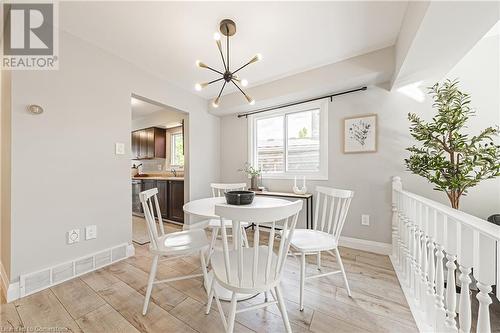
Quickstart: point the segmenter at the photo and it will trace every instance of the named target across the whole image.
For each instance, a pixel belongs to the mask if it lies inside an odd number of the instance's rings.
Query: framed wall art
[[[366,115],[361,115],[352,117],[344,118],[344,139],[343,141],[344,145],[343,149],[344,153],[360,153],[377,152],[377,114],[368,114]]]

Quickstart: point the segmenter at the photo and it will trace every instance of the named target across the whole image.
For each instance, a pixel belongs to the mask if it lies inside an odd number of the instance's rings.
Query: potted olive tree
[[[461,197],[467,194],[468,189],[475,186],[483,180],[494,178],[500,175],[500,146],[492,141],[500,132],[498,126],[485,128],[476,135],[467,135],[463,130],[466,126],[469,119],[475,112],[470,105],[470,95],[459,90],[457,80],[452,81],[447,80],[441,84],[437,83],[428,90],[433,99],[433,106],[437,112],[430,122],[425,121],[415,114],[409,112],[408,117],[411,124],[410,133],[420,144],[406,149],[411,153],[409,158],[405,160],[406,167],[412,172],[425,178],[434,185],[435,190],[445,192],[453,208],[458,209]]]

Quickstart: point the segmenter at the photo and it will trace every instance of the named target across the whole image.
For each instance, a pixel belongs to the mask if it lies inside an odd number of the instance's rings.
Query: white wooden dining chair
[[[213,197],[223,197],[225,192],[231,191],[242,190],[246,190],[248,184],[244,183],[210,183],[211,188]],[[211,229],[211,238],[210,245],[206,261],[208,266],[214,250],[220,230],[220,219],[210,219],[208,222],[208,228]],[[246,222],[241,222],[241,233],[243,237],[243,245],[248,248],[248,241],[245,228],[249,224]],[[227,219],[223,221],[227,229],[232,229],[232,221]]]
[[[217,306],[226,332],[233,332],[236,313],[254,310],[277,303],[287,332],[291,332],[291,329],[280,285],[281,274],[286,260],[291,238],[297,222],[298,215],[302,207],[302,201],[288,203],[278,208],[256,208],[240,206],[216,205],[215,212],[220,218],[220,222],[223,247],[222,251],[215,251],[212,260],[214,275],[207,305],[206,314],[210,311],[212,300],[215,296]],[[239,309],[237,309],[237,294],[255,294],[270,291],[272,295],[273,300]],[[241,221],[256,223],[256,228],[254,233],[253,246],[247,248],[242,246],[242,237],[240,233],[234,231],[241,227]],[[224,313],[216,290],[215,283],[232,292],[230,308],[227,320]],[[233,247],[229,248],[227,229],[223,219],[232,220],[233,240]],[[265,223],[270,229],[266,234],[269,238],[260,243],[260,227]],[[281,227],[285,232],[283,237],[277,238],[276,227]]]
[[[291,241],[291,250],[293,255],[300,255],[300,310],[303,311],[304,307],[304,287],[306,279],[318,278],[334,274],[341,273],[349,296],[351,296],[351,292],[348,283],[345,271],[338,248],[338,244],[341,232],[344,225],[350,204],[354,194],[353,191],[316,186],[316,203],[314,215],[314,224],[313,229],[296,229]],[[306,255],[317,255],[317,268],[321,271],[321,252],[325,251],[331,255],[336,257],[339,264],[340,270],[327,272],[314,275],[306,276]]]
[[[153,255],[143,309],[143,315],[146,314],[153,286],[155,284],[163,283],[194,278],[203,276],[206,282],[207,274],[205,260],[205,253],[209,246],[209,242],[203,229],[196,229],[174,232],[166,234],[164,228],[157,195],[158,191],[156,187],[139,193],[139,196],[143,209],[147,225],[150,242],[150,251]],[[160,258],[168,260],[194,255],[195,253],[200,255],[202,273],[182,276],[161,280],[155,280],[157,270],[158,262]],[[160,232],[159,234],[156,225],[155,210]]]

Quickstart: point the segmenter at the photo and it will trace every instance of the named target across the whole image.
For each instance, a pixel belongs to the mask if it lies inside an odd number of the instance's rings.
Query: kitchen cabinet
[[[131,136],[132,156],[133,159],[145,159],[162,158],[166,158],[166,129],[155,127],[151,127],[149,128],[143,129],[132,132]]]
[[[184,181],[170,180],[168,182],[168,212],[167,219],[178,222],[184,222],[184,213],[183,209],[184,201]]]
[[[183,223],[184,219],[183,205],[184,205],[184,180],[172,180],[132,179],[132,212],[136,214],[143,214],[142,207],[139,198],[139,193],[146,190],[157,188],[158,190],[158,201],[162,218],[171,221]],[[155,205],[154,208],[156,210]]]
[[[158,199],[160,206],[160,211],[163,219],[168,217],[168,182],[166,181],[158,180],[156,186],[158,189]]]
[[[132,132],[131,144],[132,156],[133,158],[137,158],[139,156],[140,152],[140,146],[139,148],[140,142],[140,131],[134,131],[136,132]]]

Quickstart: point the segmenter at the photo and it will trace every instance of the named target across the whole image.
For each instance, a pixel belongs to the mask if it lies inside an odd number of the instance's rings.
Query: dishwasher
[[[143,217],[144,216],[141,203],[139,198],[139,194],[142,190],[142,181],[140,180],[132,180],[132,214],[134,215]]]

